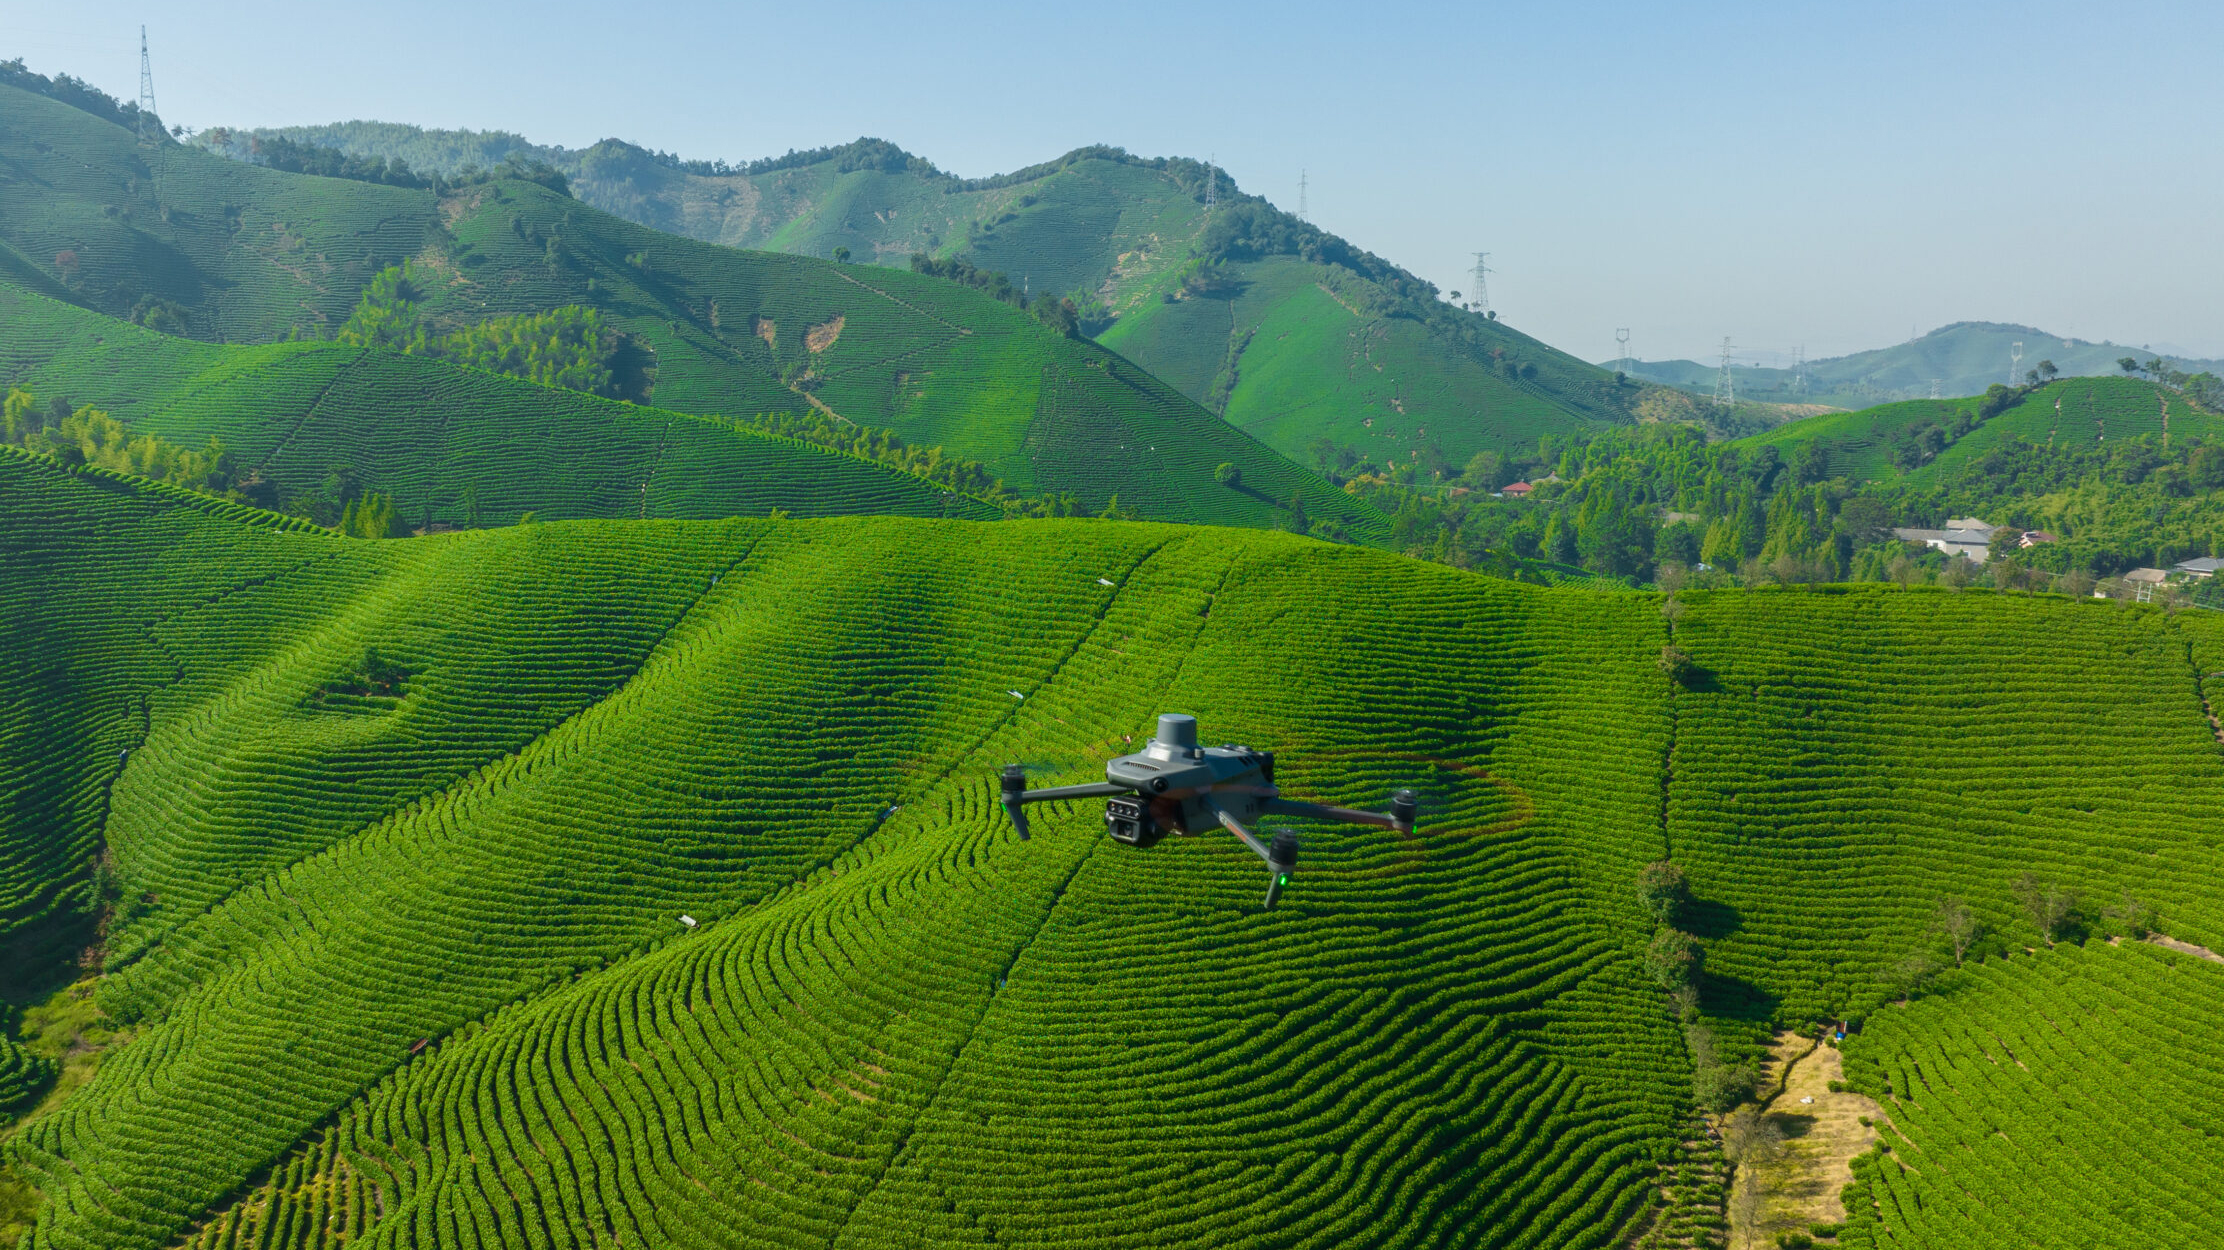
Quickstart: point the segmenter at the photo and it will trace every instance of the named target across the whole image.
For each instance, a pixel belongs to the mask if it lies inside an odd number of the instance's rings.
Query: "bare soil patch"
[[[808,327],[806,334],[806,345],[808,350],[813,353],[823,352],[835,344],[845,325],[846,315],[838,315],[830,321]]]
[[[1736,1183],[1758,1185],[1759,1197],[1751,1228],[1737,1218],[1742,1203],[1732,1202],[1731,1250],[1774,1246],[1779,1234],[1806,1231],[1811,1225],[1839,1223],[1846,1217],[1840,1193],[1852,1182],[1851,1159],[1872,1148],[1878,1139],[1877,1128],[1860,1120],[1882,1121],[1884,1114],[1876,1102],[1854,1092],[1833,1092],[1829,1085],[1843,1080],[1842,1057],[1834,1045],[1787,1032],[1778,1036],[1768,1067],[1764,1093],[1781,1085],[1781,1091],[1763,1105],[1768,1120],[1783,1134],[1784,1148],[1774,1159],[1745,1164]]]
[[[2218,963],[2224,963],[2224,956],[2204,947],[2159,934],[2151,934],[2147,940],[2153,943],[2178,952]]]

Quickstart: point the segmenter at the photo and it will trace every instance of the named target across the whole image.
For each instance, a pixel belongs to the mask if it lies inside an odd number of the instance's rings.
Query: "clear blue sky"
[[[1245,187],[1294,208],[1300,168],[1309,171],[1313,219],[1441,284],[1466,291],[1467,252],[1492,252],[1491,298],[1507,321],[1592,360],[1612,355],[1614,326],[1630,326],[1638,355],[1708,357],[1726,334],[1752,353],[1804,345],[1810,357],[1883,345],[1955,319],[2015,320],[2059,333],[2224,354],[2224,75],[2224,3],[1822,3],[1228,4],[592,4],[490,5],[393,0],[371,5],[0,0],[0,52],[134,96],[138,23],[149,24],[160,112],[192,126],[307,123],[362,118],[512,131],[575,147],[609,135],[694,157],[744,159],[875,134],[967,176],[1003,171],[1097,141],[1148,154],[1214,155]]]

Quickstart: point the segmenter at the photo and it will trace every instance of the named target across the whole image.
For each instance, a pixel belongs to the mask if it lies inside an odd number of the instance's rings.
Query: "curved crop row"
[[[2203,1042],[2224,1002],[2224,967],[2144,944],[2089,944],[1975,965],[1905,1011],[1884,1011],[1846,1050],[1848,1081],[1879,1098],[1886,1112],[1885,1150],[1858,1159],[1843,1244],[1864,1247],[1951,1247],[2012,1244],[2123,1248],[2213,1243],[2215,1194],[2224,1181],[2224,1059]]]

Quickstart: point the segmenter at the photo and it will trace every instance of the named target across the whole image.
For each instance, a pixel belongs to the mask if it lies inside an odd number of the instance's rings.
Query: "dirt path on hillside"
[[[1730,1250],[1775,1246],[1778,1234],[1805,1231],[1813,1224],[1842,1222],[1845,1216],[1840,1193],[1852,1180],[1850,1160],[1873,1147],[1879,1133],[1860,1118],[1881,1119],[1883,1113],[1874,1101],[1853,1092],[1831,1092],[1830,1083],[1843,1080],[1841,1054],[1834,1046],[1788,1032],[1777,1037],[1763,1087],[1765,1093],[1782,1083],[1782,1091],[1763,1106],[1769,1120],[1785,1137],[1781,1156],[1742,1168],[1738,1183],[1759,1185],[1758,1214],[1751,1229],[1735,1217],[1742,1204],[1732,1201]]]

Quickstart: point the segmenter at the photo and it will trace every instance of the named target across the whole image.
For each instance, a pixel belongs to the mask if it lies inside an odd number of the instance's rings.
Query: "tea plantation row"
[[[2067,946],[1974,967],[1905,1011],[1885,1010],[1847,1051],[1848,1080],[1883,1101],[1888,1149],[1858,1159],[1843,1245],[1883,1247],[1951,1247],[2010,1244],[2133,1247],[2207,1245],[2216,1241],[2215,1204],[2224,1173],[2224,1057],[2211,1042],[2224,997],[2224,966],[2139,943],[2095,944]]]
[[[2009,882],[2032,869],[2099,897],[2136,891],[2169,933],[2213,943],[2219,756],[2198,695],[2224,638],[2201,621],[2112,604],[1884,591],[1649,596],[1538,589],[1282,535],[1084,522],[817,521],[567,522],[373,544],[243,522],[194,497],[0,456],[0,606],[35,632],[36,653],[5,658],[6,881],[24,909],[62,898],[103,843],[122,884],[100,1001],[137,1030],[90,1084],[10,1136],[7,1156],[44,1191],[31,1246],[643,1245],[1619,1245],[1662,1217],[1659,1183],[1684,1161],[1692,1070],[1676,1020],[1641,970],[1635,871],[1666,854],[1686,865],[1709,958],[1705,1008],[1731,1028],[1864,1014],[1881,1047],[1946,996],[1879,1008],[1941,892],[1969,896],[2003,940],[2022,945]],[[1021,844],[988,802],[993,770],[1020,758],[1042,779],[1081,780],[1167,708],[1198,713],[1209,737],[1276,747],[1292,791],[1370,805],[1401,784],[1423,793],[1420,832],[1308,829],[1295,887],[1268,913],[1258,864],[1223,835],[1120,848],[1086,803],[1045,812]],[[2205,1080],[2199,1059],[2158,1047],[2150,1059],[2181,1085]],[[1674,686],[1658,663],[1672,639],[1698,668]]]

